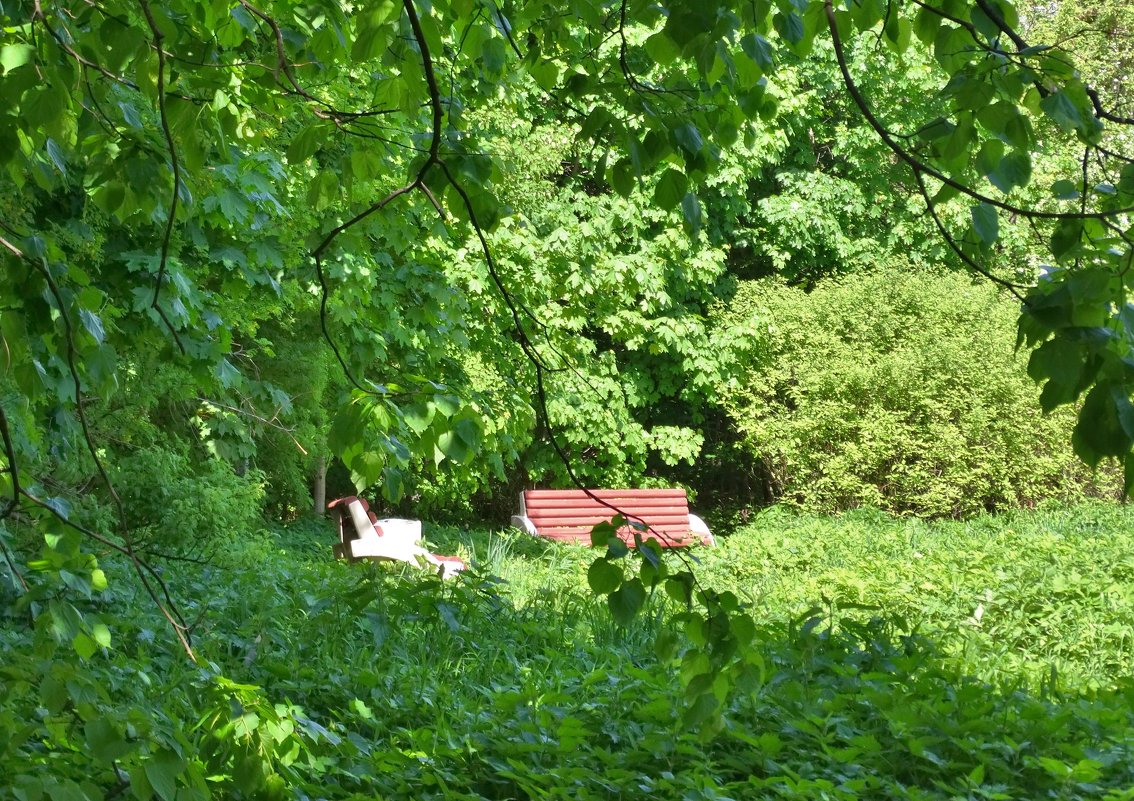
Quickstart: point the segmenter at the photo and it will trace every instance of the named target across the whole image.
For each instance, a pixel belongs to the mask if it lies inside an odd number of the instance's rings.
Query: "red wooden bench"
[[[639,532],[643,540],[654,537],[662,547],[686,546],[698,541],[706,545],[714,544],[713,538],[704,521],[690,513],[686,493],[684,489],[570,490],[527,490],[520,494],[520,513],[512,517],[512,525],[531,534],[562,541],[590,544],[591,530],[598,523],[609,521],[619,513],[629,522],[645,524],[649,530]],[[634,545],[634,529],[624,525],[617,534],[629,545]]]

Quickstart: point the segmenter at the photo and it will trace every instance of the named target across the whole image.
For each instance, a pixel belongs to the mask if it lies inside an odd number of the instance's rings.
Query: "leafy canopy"
[[[0,46],[0,163],[5,199],[0,202],[0,330],[5,344],[4,403],[0,407],[6,470],[0,483],[8,517],[21,508],[51,527],[75,523],[37,482],[57,458],[83,459],[114,496],[87,410],[91,401],[109,401],[154,358],[176,360],[215,409],[241,408],[245,400],[284,403],[256,369],[257,321],[312,313],[344,380],[342,410],[328,440],[362,484],[380,482],[391,499],[404,491],[402,469],[416,459],[463,467],[493,437],[495,453],[520,447],[512,426],[487,427],[503,394],[478,391],[451,345],[468,340],[469,300],[438,263],[457,241],[476,254],[526,368],[508,379],[533,392],[537,415],[549,420],[548,378],[572,366],[522,290],[524,274],[499,261],[491,240],[510,215],[492,133],[476,114],[516,94],[577,130],[595,191],[625,197],[646,191],[660,209],[677,214],[692,242],[713,233],[708,190],[727,164],[728,148],[754,145],[779,110],[778,69],[820,48],[851,104],[920,196],[938,233],[957,259],[1016,293],[1022,302],[1019,330],[1046,410],[1081,402],[1073,443],[1084,461],[1125,460],[1128,490],[1134,480],[1130,279],[1134,170],[1124,129],[1132,123],[1082,78],[1064,49],[1025,40],[1015,7],[1005,0],[672,2],[492,4],[473,1],[332,3],[112,0],[4,5]],[[1026,264],[1005,275],[998,260],[1014,221],[1024,220],[1045,244],[1041,265]],[[871,68],[880,47],[897,66],[916,65],[930,103],[911,102]],[[83,531],[133,555],[129,517],[120,503],[113,532]],[[573,297],[570,268],[555,276],[548,297]],[[663,429],[673,455],[690,452],[688,436]],[[210,434],[241,450],[241,436],[210,426]],[[663,338],[665,327],[653,325],[640,336]]]

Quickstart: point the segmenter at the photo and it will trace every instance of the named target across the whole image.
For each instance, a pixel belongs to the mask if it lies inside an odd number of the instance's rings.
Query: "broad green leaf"
[[[646,39],[644,46],[651,59],[658,65],[663,66],[671,64],[680,54],[680,49],[664,31],[659,31]]]
[[[702,224],[702,212],[700,202],[696,195],[690,192],[683,197],[681,204],[686,231],[691,238],[696,239],[699,235]]]
[[[401,469],[391,466],[386,466],[383,470],[383,484],[382,489],[383,497],[392,503],[397,503],[404,497],[405,487],[404,475]]]
[[[1054,182],[1051,187],[1052,195],[1056,198],[1062,200],[1076,200],[1080,198],[1080,191],[1078,186],[1072,181],[1065,179],[1061,179]]]
[[[444,417],[448,418],[454,416],[460,411],[461,405],[460,398],[454,395],[448,394],[438,394],[433,396],[433,405],[437,411]]]
[[[774,57],[772,45],[761,35],[752,32],[741,39],[740,43],[744,53],[748,55],[757,65],[766,70],[772,69],[774,65]]]
[[[35,54],[35,48],[28,44],[17,43],[0,47],[0,65],[6,74],[34,60]]]
[[[101,319],[94,313],[85,308],[80,310],[79,315],[84,328],[98,344],[102,344],[105,340],[105,331]]]
[[[408,427],[416,434],[421,434],[427,429],[434,418],[436,407],[435,403],[425,403],[419,402],[402,409],[402,417]]]
[[[603,556],[594,560],[588,569],[588,584],[593,592],[597,594],[608,594],[615,591],[622,583],[624,575],[621,567],[609,561]]]
[[[1084,119],[1079,109],[1064,90],[1058,90],[1049,94],[1040,101],[1040,105],[1045,114],[1051,119],[1062,129],[1068,133],[1084,127]]]
[[[1110,457],[1125,458],[1131,449],[1132,439],[1125,431],[1119,420],[1119,415],[1112,392],[1113,385],[1106,383],[1098,383],[1087,393],[1074,430],[1072,441],[1076,454],[1092,467],[1097,465],[1103,458]]]
[[[628,625],[642,608],[646,597],[646,591],[640,579],[634,578],[624,582],[607,597],[608,605],[614,619],[622,625]]]
[[[455,431],[447,431],[438,436],[437,447],[445,456],[458,464],[466,464],[475,454]]]
[[[307,126],[294,137],[287,151],[286,156],[289,163],[294,164],[299,164],[310,158],[327,138],[328,130],[324,124],[316,123]]]
[[[988,176],[999,166],[1005,150],[1004,143],[998,139],[987,139],[982,144],[976,156],[975,167],[981,175]]]
[[[606,546],[611,538],[617,538],[617,527],[611,522],[607,521],[596,524],[592,529],[590,537],[592,546]]]
[[[1081,345],[1066,337],[1056,337],[1036,348],[1027,361],[1027,373],[1035,381],[1047,381],[1040,396],[1040,404],[1044,412],[1049,412],[1058,406],[1075,401],[1082,388],[1083,356]]]
[[[802,19],[794,10],[788,13],[777,12],[773,17],[773,26],[783,39],[792,44],[799,44],[804,38],[804,25]]]
[[[1051,251],[1056,260],[1062,261],[1077,252],[1082,242],[1084,231],[1083,221],[1078,219],[1066,219],[1058,222],[1054,230],[1050,241]]]
[[[992,171],[988,174],[988,178],[991,183],[1003,192],[1007,194],[1017,187],[1026,186],[1030,180],[1032,167],[1030,154],[1024,151],[1015,150],[1003,157]]]
[[[100,717],[87,722],[84,727],[84,737],[88,751],[95,759],[105,764],[109,764],[121,758],[136,747],[127,741],[117,727],[107,717]]]
[[[971,207],[971,213],[973,228],[982,243],[986,246],[991,246],[999,237],[999,223],[997,209],[988,203],[980,203]]]
[[[924,125],[917,131],[918,137],[926,141],[934,141],[948,136],[955,130],[956,126],[953,122],[943,117],[939,117]]]
[[[72,646],[81,659],[86,660],[90,659],[98,650],[97,643],[89,636],[84,632],[78,632],[72,639]]]
[[[720,703],[712,692],[699,694],[693,704],[686,708],[682,717],[682,725],[687,728],[696,730],[717,712]]]
[[[630,164],[626,159],[622,159],[615,164],[611,174],[611,178],[612,184],[616,192],[621,196],[625,198],[631,195],[635,186],[636,180]]]
[[[919,5],[914,21],[914,33],[921,42],[926,45],[932,45],[942,21],[942,17],[929,8]]]
[[[664,209],[673,209],[678,205],[687,192],[688,182],[685,174],[673,168],[667,168],[659,180],[654,195],[655,202]]]
[[[156,794],[164,801],[175,801],[177,792],[176,781],[184,771],[185,765],[183,759],[171,751],[163,749],[144,762],[143,767],[146,778]]]

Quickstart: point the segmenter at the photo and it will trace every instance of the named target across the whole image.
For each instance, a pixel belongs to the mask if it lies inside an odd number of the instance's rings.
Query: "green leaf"
[[[1004,143],[998,139],[987,139],[982,144],[976,156],[975,165],[978,172],[982,175],[987,176],[997,169],[1003,156],[1005,148]]]
[[[592,527],[590,538],[592,546],[597,547],[607,545],[611,538],[617,539],[617,529],[615,525],[609,521],[599,523]]]
[[[101,319],[94,313],[85,308],[80,310],[79,315],[83,326],[99,345],[105,341],[105,331]]]
[[[88,750],[95,759],[108,765],[131,751],[133,747],[122,735],[112,722],[107,717],[98,717],[86,723],[84,727],[84,736]]]
[[[697,197],[694,193],[690,192],[685,195],[681,202],[682,209],[686,231],[691,238],[696,239],[699,235],[702,225],[702,212],[700,203]]]
[[[1031,150],[1032,140],[1028,123],[1015,104],[1005,101],[1001,101],[980,109],[977,113],[977,119],[989,132],[1016,148],[1023,150]]]
[[[438,436],[437,447],[445,456],[458,464],[467,464],[475,454],[455,431],[447,431]]]
[[[507,47],[503,38],[497,36],[488,40],[483,47],[482,54],[485,69],[489,74],[498,75],[503,72],[507,61]]]
[[[459,412],[461,405],[460,398],[454,395],[448,394],[438,394],[433,397],[433,403],[437,411],[443,416],[447,418],[454,416]]]
[[[634,578],[625,582],[616,590],[608,596],[608,606],[616,622],[625,625],[629,624],[641,609],[645,601],[646,595],[646,590],[640,579]]]
[[[184,771],[185,763],[181,758],[171,751],[163,749],[144,763],[145,776],[153,789],[163,801],[175,801],[177,791],[176,780]]]
[[[773,17],[773,26],[783,39],[792,44],[798,44],[803,40],[805,31],[802,19],[794,10],[786,14],[778,11]]]
[[[604,556],[594,560],[588,569],[588,584],[593,592],[597,594],[608,594],[616,590],[622,583],[624,576],[622,567],[609,561]]]
[[[701,135],[697,128],[690,123],[685,123],[673,129],[672,134],[674,140],[679,147],[688,154],[694,156],[699,154],[703,147],[703,140]]]
[[[611,172],[611,181],[615,190],[620,196],[625,198],[630,196],[634,189],[636,182],[630,163],[627,159],[622,159],[615,164]]]
[[[22,66],[31,62],[35,56],[35,48],[30,45],[21,43],[6,45],[0,48],[0,65],[4,70],[4,75]]]
[[[686,709],[682,717],[682,726],[691,729],[696,729],[715,714],[721,704],[712,692],[701,693],[691,706]]]
[[[97,651],[98,647],[96,642],[84,632],[78,632],[72,640],[72,646],[81,659],[86,660],[91,658]]]
[[[680,54],[680,49],[674,41],[669,37],[665,31],[659,31],[646,39],[644,46],[647,53],[655,64],[662,66],[668,65],[678,58]]]
[[[989,181],[1007,195],[1013,188],[1025,186],[1030,181],[1032,169],[1031,158],[1029,152],[1016,150],[1004,157],[988,175]]]
[[[366,12],[356,16],[357,21],[356,36],[351,48],[351,58],[355,61],[363,61],[375,59],[382,55],[395,31],[394,27],[385,24],[394,11],[395,4],[390,0],[382,0],[369,5]]]
[[[1105,457],[1124,458],[1131,449],[1132,438],[1126,434],[1119,420],[1119,416],[1111,390],[1112,386],[1106,383],[1100,383],[1092,387],[1084,400],[1072,438],[1072,444],[1076,453],[1089,465],[1094,467]]]
[[[1063,260],[1077,252],[1081,244],[1084,231],[1083,221],[1079,219],[1066,219],[1058,222],[1051,236],[1051,251],[1056,260]]]
[[[326,140],[328,130],[324,124],[316,123],[306,127],[294,137],[286,153],[287,160],[290,164],[297,165],[305,161],[313,155],[321,144]]]
[[[402,410],[402,417],[408,427],[415,433],[420,435],[427,429],[434,418],[436,409],[435,403],[415,403],[403,409]]]
[[[1051,192],[1054,197],[1061,200],[1076,200],[1080,198],[1080,191],[1078,186],[1072,181],[1065,179],[1061,179],[1054,182],[1051,187]]]
[[[932,45],[942,21],[941,15],[926,7],[920,6],[914,20],[914,34],[926,45]]]
[[[1113,384],[1110,390],[1117,417],[1123,432],[1129,440],[1134,441],[1134,405],[1131,401],[1130,396],[1122,386]]]
[[[673,168],[667,168],[658,182],[654,195],[655,202],[662,208],[668,210],[675,208],[688,191],[688,181],[685,174]]]
[[[1040,106],[1044,113],[1066,132],[1072,132],[1084,126],[1084,119],[1079,109],[1066,92],[1061,89],[1049,94],[1040,101]]]
[[[472,418],[465,418],[456,421],[453,428],[454,432],[464,443],[470,450],[475,452],[480,448],[483,438],[483,432],[482,425],[478,419]]]
[[[997,241],[999,236],[998,217],[997,208],[987,203],[980,203],[971,207],[971,213],[973,228],[977,235],[985,246],[990,246]]]
[[[1082,390],[1083,354],[1081,344],[1065,336],[1057,336],[1038,347],[1029,358],[1027,369],[1029,376],[1038,383],[1047,380],[1040,395],[1040,404],[1044,412],[1049,412],[1060,405],[1073,402]]]
[[[392,503],[397,503],[403,498],[405,490],[405,483],[403,471],[393,466],[386,466],[383,471],[383,485],[382,489],[383,497]]]
[[[931,142],[948,136],[956,129],[956,125],[949,120],[943,117],[939,117],[922,126],[918,129],[917,133],[918,137],[924,141]]]
[[[744,53],[748,55],[757,65],[766,70],[772,69],[774,65],[774,58],[772,46],[767,39],[757,33],[751,33],[742,38],[740,43]]]

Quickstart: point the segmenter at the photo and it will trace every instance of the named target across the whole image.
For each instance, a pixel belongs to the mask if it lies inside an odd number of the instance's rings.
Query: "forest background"
[[[88,528],[150,541],[175,525],[181,541],[201,542],[259,518],[289,519],[321,504],[328,468],[333,496],[371,488],[396,512],[441,519],[506,516],[520,487],[684,485],[707,506],[739,508],[783,500],[830,512],[862,505],[932,516],[960,516],[1120,491],[1121,476],[1083,466],[1130,450],[1124,279],[1129,250],[1119,226],[1088,233],[1061,197],[1120,207],[1129,183],[1121,126],[1104,141],[1085,129],[1101,123],[1090,106],[1062,109],[1023,94],[1018,108],[981,89],[954,118],[937,117],[940,67],[953,72],[951,95],[973,91],[990,66],[978,47],[951,56],[943,39],[940,17],[890,15],[868,3],[838,19],[868,30],[874,17],[898,27],[843,52],[816,35],[822,7],[781,8],[772,25],[806,23],[800,43],[750,34],[735,53],[699,54],[700,82],[732,93],[734,105],[696,105],[684,55],[698,43],[621,20],[600,48],[610,73],[557,61],[533,39],[518,72],[509,65],[520,49],[501,10],[473,4],[454,44],[443,37],[431,80],[451,82],[444,97],[431,98],[407,24],[389,3],[353,16],[354,40],[340,53],[347,17],[300,14],[283,29],[253,5],[159,10],[153,30],[107,7],[10,18],[3,52],[5,97],[20,98],[3,117],[5,259],[4,296],[6,493],[33,518],[58,512]],[[1103,87],[1116,120],[1131,105],[1121,45],[1131,22],[1121,4],[1024,8],[1019,31],[1061,45],[1026,53],[1016,72],[1081,58],[1086,85]],[[1012,201],[999,209],[914,170],[876,134],[841,79],[838,60],[916,152]],[[1022,319],[1020,351],[1013,331],[1027,286],[1051,308]],[[1071,408],[1041,415],[1031,379],[1046,380],[1043,411],[1089,396],[1082,423]],[[185,48],[158,59],[150,38]],[[246,51],[249,60],[224,69],[222,53]],[[188,34],[207,22],[209,40]]]
[[[613,546],[586,572],[590,589],[604,597],[615,624],[565,590],[518,592],[513,602],[487,573],[442,590],[360,579],[308,558],[304,535],[272,541],[255,532],[320,510],[326,497],[364,491],[387,511],[437,522],[504,521],[523,486],[685,486],[723,535],[775,501],[818,513],[865,508],[963,521],[986,513],[1118,498],[1134,483],[1134,317],[1128,302],[1134,204],[1129,7],[1119,1],[1021,5],[1001,1],[495,4],[473,1],[0,3],[0,478],[5,654],[1,756],[16,798],[348,796],[371,780],[420,790],[421,753],[479,765],[466,797],[548,797],[582,792],[540,761],[547,755],[504,749],[496,762],[477,762],[493,731],[514,725],[517,738],[540,740],[533,698],[591,690],[609,670],[641,691],[645,717],[613,723],[556,712],[554,760],[582,786],[594,778],[574,752],[611,761],[696,754],[705,798],[739,741],[735,780],[762,764],[767,782],[808,794],[826,780],[971,791],[986,784],[1053,794],[1127,788],[1129,721],[1121,697],[1127,559],[1113,549],[1063,550],[1082,531],[1122,529],[1115,507],[1001,547],[1058,565],[1061,593],[1103,608],[1099,631],[1044,634],[1029,603],[1012,630],[1045,656],[1074,651],[1064,664],[1082,685],[1119,696],[1077,696],[1059,709],[1057,675],[1042,695],[987,694],[998,713],[964,717],[948,699],[988,689],[938,668],[931,648],[894,620],[838,626],[824,577],[819,614],[768,627],[741,602],[736,565],[718,558],[705,585],[684,560],[645,549],[638,568]],[[984,680],[1036,682],[1044,661],[1009,650],[981,651],[962,665]],[[359,745],[370,703],[421,677],[434,689],[395,694],[376,741],[404,722],[399,749]],[[738,555],[808,570],[826,558],[746,532]],[[853,561],[915,541],[879,518],[850,535]],[[467,679],[456,691],[411,639],[425,631]],[[902,586],[901,604],[952,585],[955,564]],[[886,737],[935,767],[888,775]],[[533,664],[573,664],[557,687],[529,684]],[[761,708],[765,696],[745,694],[775,684],[803,711]],[[459,711],[444,726],[423,711],[443,691]],[[1017,721],[971,740],[956,732],[980,718]],[[831,757],[828,716],[858,715]],[[794,773],[782,784],[776,736],[793,739]],[[1006,568],[980,572],[964,593],[1005,581]],[[673,767],[664,760],[620,781],[646,783]],[[902,717],[905,692],[928,700],[914,723]],[[760,715],[786,715],[779,735],[758,729]],[[477,552],[482,565],[507,572],[501,553]],[[438,798],[457,774],[429,773]],[[65,778],[48,787],[36,772],[47,763]],[[1037,583],[1032,573],[1012,574],[1019,595]],[[361,674],[368,696],[339,696]]]

